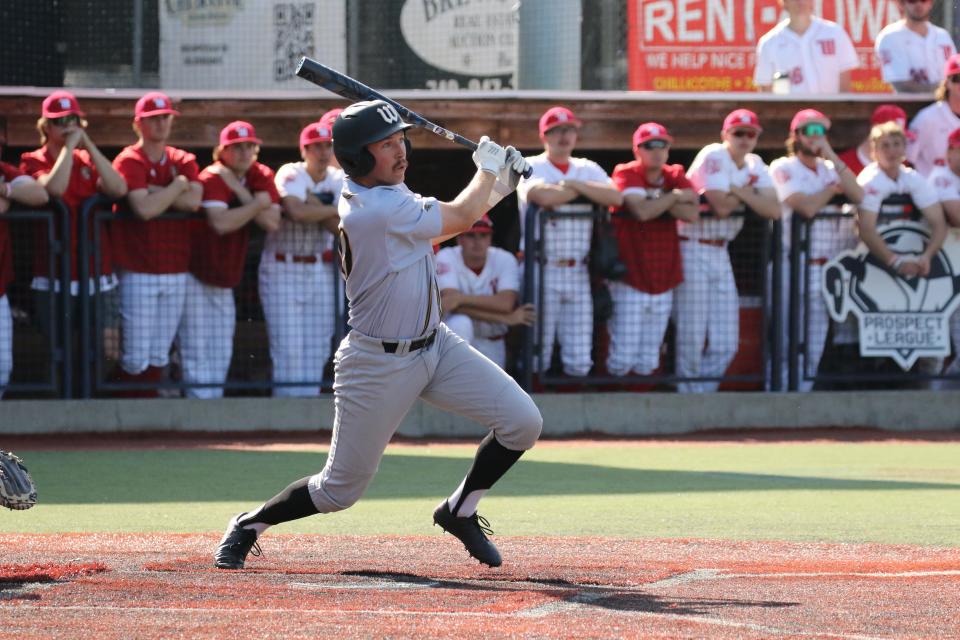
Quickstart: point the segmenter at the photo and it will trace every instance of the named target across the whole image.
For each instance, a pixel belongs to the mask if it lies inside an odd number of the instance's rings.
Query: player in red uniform
[[[123,323],[122,378],[142,382],[159,383],[169,359],[169,351],[180,321],[184,303],[190,255],[190,221],[186,219],[157,219],[167,211],[197,211],[201,203],[202,189],[198,179],[199,171],[194,154],[167,145],[176,112],[165,94],[151,91],[136,103],[133,127],[139,138],[136,144],[127,147],[114,159],[114,166],[126,180],[129,188],[128,203],[134,216],[115,220],[113,231],[115,261],[120,270],[120,309]]]
[[[62,309],[59,297],[50,295],[51,283],[46,229],[42,226],[38,231],[34,261],[34,276],[32,284],[37,319],[47,336],[56,325],[53,318],[78,318],[80,209],[83,202],[99,193],[115,198],[125,196],[127,188],[124,180],[97,147],[86,130],[87,122],[76,98],[67,91],[60,90],[52,93],[44,99],[37,127],[42,147],[21,155],[21,171],[34,177],[50,196],[61,199],[69,210],[71,235],[69,246],[72,259],[71,272],[71,310]],[[117,360],[119,356],[117,297],[117,279],[114,274],[109,242],[105,242],[101,248],[99,265],[95,265],[91,256],[89,289],[92,295],[95,289],[93,276],[99,269],[99,292],[102,301],[104,336],[104,355],[109,360]],[[88,229],[88,237],[93,237],[92,229]],[[54,281],[53,288],[60,286]]]
[[[616,229],[621,259],[627,268],[627,274],[623,280],[608,283],[615,308],[609,323],[610,347],[607,368],[611,374],[620,376],[630,373],[648,375],[658,368],[662,341],[672,311],[673,289],[684,279],[677,227],[677,219],[694,222],[698,219],[698,198],[681,164],[666,164],[673,139],[664,126],[650,121],[640,125],[632,136],[634,161],[615,166],[612,181],[623,194],[624,205],[615,209],[613,220]]]
[[[13,365],[12,349],[13,323],[6,288],[13,279],[12,245],[7,224],[1,217],[17,203],[28,206],[40,206],[47,203],[48,196],[44,188],[31,177],[26,175],[15,166],[0,161],[0,398],[8,382]],[[0,117],[0,151],[5,143],[5,121]]]
[[[280,221],[279,195],[274,184],[274,171],[257,161],[260,143],[253,126],[246,121],[230,122],[220,133],[219,144],[213,154],[215,162],[201,172],[199,179],[203,187],[202,207],[207,217],[206,222],[195,226],[192,237],[190,267],[184,311],[178,334],[184,382],[192,384],[221,385],[225,382],[232,356],[236,314],[233,290],[241,281],[249,240],[249,222],[254,222],[268,231],[277,231]],[[187,396],[205,398],[223,397],[223,386],[188,387]]]

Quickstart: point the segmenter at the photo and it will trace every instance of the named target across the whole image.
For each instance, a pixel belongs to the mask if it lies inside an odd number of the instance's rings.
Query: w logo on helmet
[[[400,115],[392,105],[388,104],[384,104],[376,109],[377,112],[386,123],[389,124],[400,121]]]

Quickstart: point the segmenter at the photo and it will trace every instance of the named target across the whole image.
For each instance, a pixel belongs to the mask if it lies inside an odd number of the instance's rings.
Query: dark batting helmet
[[[404,122],[395,108],[383,100],[356,102],[344,109],[337,118],[333,126],[333,148],[335,156],[346,174],[353,178],[363,177],[372,171],[375,165],[375,159],[365,146],[376,142],[413,126]],[[408,154],[410,151],[410,143],[404,138]]]

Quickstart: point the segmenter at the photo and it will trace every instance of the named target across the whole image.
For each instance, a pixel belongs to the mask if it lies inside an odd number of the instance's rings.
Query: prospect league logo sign
[[[950,317],[960,304],[960,237],[951,229],[941,250],[932,258],[929,277],[904,279],[871,254],[862,242],[854,249],[845,251],[830,260],[823,270],[822,290],[831,318],[842,323],[850,312],[858,318],[860,353],[866,357],[891,357],[906,371],[921,357],[947,357],[950,353]],[[903,256],[920,255],[929,242],[929,229],[923,224],[904,219],[878,226],[878,232],[891,249]]]

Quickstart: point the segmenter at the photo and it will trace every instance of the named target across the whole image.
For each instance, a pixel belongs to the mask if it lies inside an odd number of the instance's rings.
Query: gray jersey
[[[412,192],[404,184],[367,188],[347,179],[339,202],[341,267],[346,281],[346,291],[349,302],[349,323],[357,331],[370,337],[384,339],[413,339],[429,334],[440,322],[440,301],[436,278],[432,239],[441,235],[442,221],[439,203],[435,198],[425,198]]]

